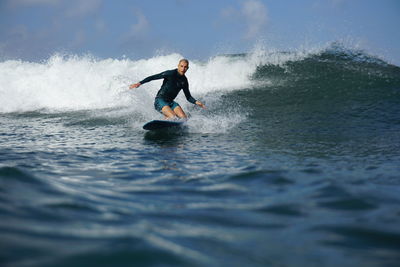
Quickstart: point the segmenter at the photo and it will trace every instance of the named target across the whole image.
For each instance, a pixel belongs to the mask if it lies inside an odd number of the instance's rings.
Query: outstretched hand
[[[137,83],[135,84],[131,84],[129,87],[129,89],[138,88],[141,84],[142,83]]]
[[[195,104],[204,109],[206,109],[206,107],[202,102],[198,101],[197,100]]]

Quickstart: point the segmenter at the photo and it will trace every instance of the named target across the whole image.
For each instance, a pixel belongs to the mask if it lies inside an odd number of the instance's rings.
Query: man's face
[[[188,69],[189,67],[188,63],[184,61],[183,61],[179,63],[178,66],[178,72],[182,75],[184,75]]]

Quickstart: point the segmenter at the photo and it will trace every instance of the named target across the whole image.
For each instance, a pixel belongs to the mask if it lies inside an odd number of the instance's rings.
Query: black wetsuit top
[[[188,81],[185,75],[180,75],[177,69],[172,70],[168,70],[158,74],[150,76],[140,81],[140,85],[157,79],[164,79],[164,80],[160,89],[158,92],[156,97],[163,99],[165,101],[172,102],[176,97],[182,88],[186,98],[191,103],[195,104],[196,100],[190,94]]]

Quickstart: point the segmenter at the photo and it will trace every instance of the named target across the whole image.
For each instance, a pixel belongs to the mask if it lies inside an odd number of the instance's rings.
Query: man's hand
[[[206,109],[206,107],[202,102],[198,101],[197,101],[194,103],[204,109]]]
[[[135,84],[131,84],[129,87],[129,89],[138,88],[141,84],[142,83],[137,83]]]

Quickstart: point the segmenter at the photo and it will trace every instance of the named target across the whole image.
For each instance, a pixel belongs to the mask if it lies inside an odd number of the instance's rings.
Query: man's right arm
[[[153,80],[161,79],[165,78],[165,73],[167,72],[161,72],[163,73],[156,74],[148,77],[139,82],[141,84],[143,84],[149,82]]]
[[[166,78],[169,74],[169,71],[164,71],[164,72],[150,76],[144,79],[138,83],[130,85],[129,87],[130,89],[139,87],[139,86],[143,84],[151,81],[154,80]]]

